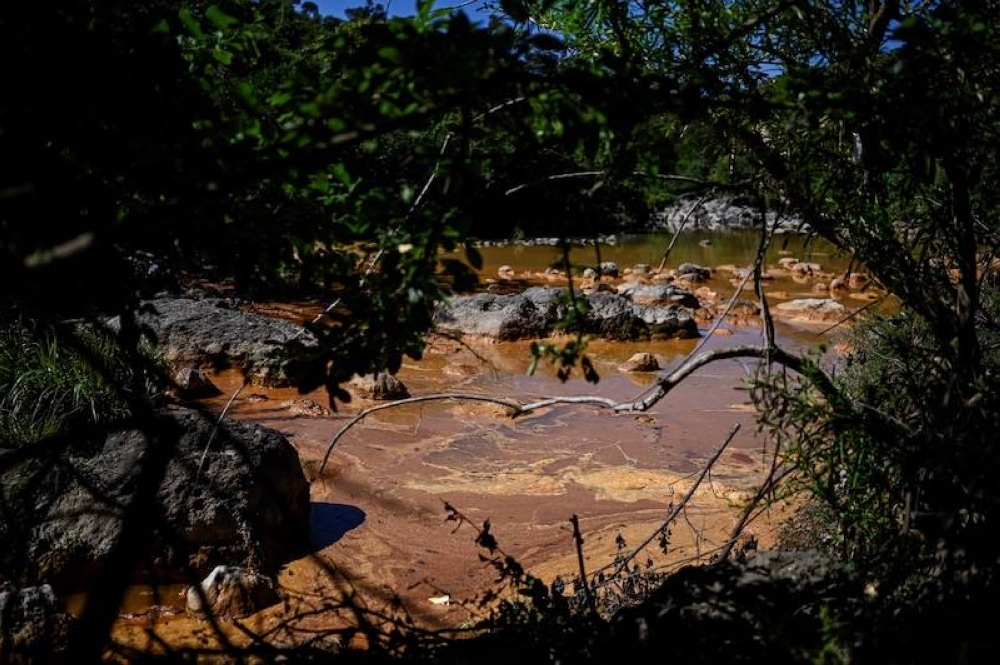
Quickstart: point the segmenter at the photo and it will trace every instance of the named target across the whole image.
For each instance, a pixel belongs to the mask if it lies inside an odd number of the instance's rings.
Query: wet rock
[[[178,389],[181,396],[192,399],[198,399],[210,397],[221,394],[221,390],[211,382],[205,372],[200,369],[192,367],[187,367],[180,370],[175,376],[174,381]]]
[[[793,320],[809,322],[837,322],[844,319],[849,312],[846,307],[835,300],[827,298],[809,298],[794,300],[778,304],[773,308],[776,314]]]
[[[515,340],[542,336],[546,329],[545,320],[532,301],[522,295],[500,295],[487,293],[452,298],[450,302],[439,304],[434,315],[434,323],[441,331],[484,336],[500,340]]]
[[[800,277],[813,275],[822,271],[821,265],[816,263],[806,262],[802,262],[801,261],[793,264],[790,269],[793,274]]]
[[[695,338],[700,336],[695,318],[691,312],[675,305],[667,306],[651,306],[633,305],[633,310],[636,314],[647,326],[646,336],[653,339],[676,338]]]
[[[793,266],[799,262],[798,258],[786,256],[779,259],[778,263],[783,269],[790,270]]]
[[[587,298],[590,305],[590,311],[586,320],[587,332],[611,340],[628,340],[644,338],[647,334],[647,327],[636,314],[632,304],[625,298],[614,294],[602,293],[595,293]]]
[[[663,305],[676,304],[693,309],[697,308],[699,304],[697,297],[691,292],[674,285],[664,284],[645,285],[627,284],[617,292],[630,299],[634,303],[644,305]]]
[[[294,378],[287,373],[288,364],[286,350],[290,345],[299,344],[306,348],[315,347],[316,341],[313,335],[300,326],[291,323],[241,311],[231,307],[225,300],[213,299],[194,300],[180,298],[154,300],[144,302],[137,317],[138,324],[147,328],[153,334],[155,345],[172,365],[189,365],[200,368],[210,368],[241,367],[256,383],[277,386],[294,384]]]
[[[388,372],[383,371],[376,374],[370,374],[360,377],[356,376],[350,381],[350,385],[360,398],[375,400],[393,400],[404,399],[410,396],[408,389],[400,380]]]
[[[60,608],[52,586],[46,585],[19,589],[11,588],[0,593],[0,659],[4,662],[48,662],[65,657],[70,619]]]
[[[675,269],[674,273],[676,278],[692,282],[700,283],[708,280],[711,276],[711,270],[693,263],[683,263]]]
[[[568,289],[552,287],[529,287],[521,295],[533,304],[542,317],[543,325],[546,329],[564,316],[567,311],[565,300],[568,295]]]
[[[501,296],[482,294],[455,297],[448,306],[440,306],[434,318],[439,328],[448,332],[485,336],[501,340],[543,337],[552,330],[552,326],[567,314],[566,289],[547,287],[531,287],[521,295]],[[667,306],[649,306],[633,303],[618,294],[602,290],[588,294],[578,293],[576,298],[585,298],[591,309],[582,324],[583,332],[613,340],[648,339],[652,337],[698,337],[697,326],[689,312],[674,304]]]
[[[293,399],[282,402],[280,406],[286,409],[293,415],[301,415],[311,417],[327,417],[331,415],[330,409],[314,401],[306,399]]]
[[[498,268],[498,276],[500,279],[507,280],[513,279],[516,276],[512,267],[508,265],[503,265]]]
[[[856,290],[862,289],[868,286],[871,280],[868,276],[862,273],[850,273],[848,283],[849,288]]]
[[[635,354],[624,363],[618,367],[621,372],[654,372],[660,369],[659,363],[653,354],[643,352]]]
[[[188,612],[208,614],[215,617],[230,619],[248,616],[278,602],[279,598],[272,582],[263,576],[241,567],[220,565],[215,567],[197,588],[189,587],[186,593],[186,603]]]
[[[7,466],[0,475],[5,510],[0,515],[0,533],[9,536],[0,556],[0,578],[51,583],[61,594],[91,583],[100,568],[114,555],[126,531],[122,520],[132,514],[131,533],[138,534],[135,569],[127,572],[131,579],[181,579],[186,565],[203,574],[219,563],[239,563],[270,571],[306,550],[309,543],[309,490],[295,449],[278,431],[225,419],[217,426],[216,420],[184,407],[169,407],[155,413],[145,428],[114,431],[101,440],[77,442],[55,465],[35,457]]]
[[[585,268],[582,273],[582,277],[585,279],[594,279],[597,277],[597,273],[594,269],[590,268]]]
[[[606,262],[601,262],[598,269],[601,275],[616,278],[619,276],[619,266],[613,261],[604,261]]]

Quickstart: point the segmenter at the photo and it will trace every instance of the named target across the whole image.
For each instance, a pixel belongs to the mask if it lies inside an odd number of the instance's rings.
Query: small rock
[[[498,268],[498,278],[508,280],[513,279],[515,275],[514,271],[512,267],[508,265],[503,265]]]
[[[704,238],[706,239],[702,239],[699,243],[700,246],[705,247],[711,246],[714,242],[709,238]]]
[[[832,299],[818,299],[799,299],[778,304],[775,308],[776,312],[794,320],[814,322],[837,322],[845,318],[848,311],[843,305]]]
[[[619,277],[619,267],[614,261],[605,261],[600,263],[599,267],[599,271],[602,275],[614,278]]]
[[[376,375],[372,374],[353,378],[350,383],[360,398],[378,400],[395,400],[410,397],[409,391],[399,379],[387,372],[380,372]]]
[[[314,401],[306,399],[292,399],[281,403],[280,407],[288,409],[294,415],[301,415],[313,417],[327,417],[331,415],[330,409]]]
[[[693,282],[702,282],[708,280],[711,276],[711,271],[707,268],[691,263],[683,263],[674,271],[677,279],[681,279]]]
[[[635,354],[623,364],[619,366],[619,370],[623,372],[651,372],[658,371],[660,367],[658,362],[654,355],[645,352]]]
[[[796,264],[800,261],[794,257],[786,256],[779,259],[778,263],[782,268],[786,269],[790,269]]]
[[[647,275],[650,271],[650,265],[646,264],[635,264],[632,269],[632,274]]]
[[[594,269],[590,268],[586,268],[582,273],[582,277],[586,279],[594,279],[597,277],[597,273]]]
[[[858,290],[866,287],[870,282],[870,278],[866,275],[862,273],[851,273],[849,277],[848,284],[851,289]]]
[[[191,399],[197,399],[215,396],[221,394],[221,390],[216,386],[210,380],[201,369],[190,367],[185,367],[176,374],[174,381],[181,395]]]
[[[193,613],[206,613],[219,618],[236,618],[248,616],[278,602],[279,598],[270,581],[266,578],[241,567],[218,565],[199,585],[201,594],[196,587],[189,587],[186,594],[187,610]]]

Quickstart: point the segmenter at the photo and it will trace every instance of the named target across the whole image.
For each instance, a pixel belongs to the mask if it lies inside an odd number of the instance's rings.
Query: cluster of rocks
[[[615,234],[592,237],[563,238],[553,237],[505,239],[487,240],[472,239],[468,241],[469,246],[480,247],[533,246],[551,246],[556,247],[566,243],[572,246],[591,246],[597,244],[616,245],[618,240]]]
[[[439,304],[434,315],[434,323],[439,330],[451,333],[481,336],[503,341],[544,337],[556,331],[556,325],[568,315],[573,304],[568,289],[549,287],[532,287],[519,294],[504,295],[485,293],[455,297],[451,301]],[[612,340],[697,337],[699,332],[689,307],[697,305],[697,300],[691,293],[672,285],[665,284],[629,291],[627,295],[598,291],[589,294],[577,293],[575,297],[584,301],[586,311],[578,328],[581,332]]]
[[[682,226],[686,230],[719,231],[754,228],[760,228],[760,211],[749,201],[737,198],[718,197],[705,200],[698,198],[684,198],[653,215],[652,222],[653,227],[673,232]],[[766,211],[767,228],[775,228],[777,233],[800,233],[809,231],[807,227],[800,219],[793,216],[779,216],[775,211]]]

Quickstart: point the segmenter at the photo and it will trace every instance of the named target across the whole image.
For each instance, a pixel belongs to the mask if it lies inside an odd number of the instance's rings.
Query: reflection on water
[[[756,254],[760,234],[752,231],[704,232],[681,233],[671,252],[667,267],[673,267],[688,262],[710,267],[728,264],[749,265]],[[621,269],[638,264],[647,264],[657,268],[673,236],[668,233],[658,233],[618,235],[614,245],[604,244],[598,247],[573,247],[570,260],[579,265],[596,265],[598,261],[615,261]],[[560,247],[546,244],[493,246],[479,248],[484,260],[483,275],[494,276],[499,265],[509,265],[517,272],[525,270],[538,270],[562,262],[562,251]],[[766,262],[773,265],[785,253],[805,261],[822,262],[825,270],[838,271],[848,268],[850,259],[825,240],[789,234],[775,237],[768,251]]]

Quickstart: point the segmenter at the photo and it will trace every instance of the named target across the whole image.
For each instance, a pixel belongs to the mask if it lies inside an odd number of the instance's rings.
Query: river
[[[498,405],[446,400],[385,410],[368,417],[341,439],[323,476],[316,472],[329,441],[353,414],[373,403],[357,400],[324,417],[297,413],[287,405],[296,399],[325,404],[325,394],[300,395],[294,390],[251,388],[233,403],[232,415],[281,430],[296,446],[312,484],[314,555],[288,565],[278,578],[290,601],[252,617],[253,625],[265,628],[282,625],[281,638],[293,640],[297,630],[322,630],[356,621],[357,606],[397,615],[404,610],[418,625],[453,628],[486,616],[476,601],[496,586],[496,571],[479,559],[475,530],[446,520],[446,502],[478,526],[488,519],[501,548],[543,579],[572,578],[578,567],[569,519],[577,514],[584,539],[584,565],[592,572],[610,564],[619,550],[619,536],[631,548],[655,532],[671,506],[690,489],[693,479],[736,423],[742,428],[674,526],[666,553],[653,544],[639,559],[661,570],[710,555],[726,540],[744,504],[771,464],[769,441],[756,436],[752,406],[743,385],[753,363],[730,360],[703,368],[646,413],[615,413],[591,406],[563,405],[512,420]],[[405,362],[398,376],[414,395],[465,392],[526,400],[558,395],[597,395],[617,400],[634,399],[646,391],[656,375],[621,373],[617,366],[637,351],[653,353],[665,370],[676,366],[701,340],[613,343],[593,340],[586,349],[602,379],[595,385],[576,378],[561,383],[548,368],[527,377],[528,342],[460,342],[431,335],[425,359]],[[731,269],[749,266],[758,244],[752,233],[683,234],[671,252],[668,268],[687,261],[718,269],[706,286],[722,304],[734,292]],[[815,283],[848,269],[850,261],[820,242],[804,246],[802,237],[786,236],[773,243],[766,262],[774,267],[785,256],[821,263],[824,277],[795,278],[778,270],[766,288],[776,302],[816,296]],[[540,277],[561,255],[561,248],[545,245],[482,246],[483,280],[495,280],[499,266],[511,266],[518,287]],[[147,613],[120,621],[115,635],[138,647],[150,627],[174,643],[199,643],[208,629],[168,609],[164,618]],[[657,266],[671,237],[664,234],[621,236],[599,248],[600,261],[615,261],[622,270],[639,263]],[[779,343],[800,349],[831,341],[830,325],[778,324]],[[761,342],[760,326],[725,323],[703,343],[706,349]],[[766,547],[783,515],[777,507],[747,529]],[[218,411],[241,384],[240,376],[231,370],[213,377],[225,394],[209,403]],[[576,247],[571,256],[576,265],[597,264],[595,247]]]

